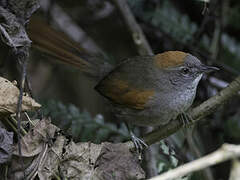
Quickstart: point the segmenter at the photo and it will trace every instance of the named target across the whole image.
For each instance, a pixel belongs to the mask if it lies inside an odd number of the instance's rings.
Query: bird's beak
[[[202,64],[199,69],[200,69],[201,72],[206,73],[219,70],[219,68],[213,66],[209,66]]]

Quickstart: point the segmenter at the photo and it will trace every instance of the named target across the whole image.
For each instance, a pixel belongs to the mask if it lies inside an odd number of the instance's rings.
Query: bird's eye
[[[184,68],[181,70],[183,74],[187,74],[191,71],[187,68]]]

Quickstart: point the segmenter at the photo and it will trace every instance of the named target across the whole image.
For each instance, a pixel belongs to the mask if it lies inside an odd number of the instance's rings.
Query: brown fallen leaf
[[[90,142],[83,142],[75,143],[62,135],[58,128],[52,124],[49,119],[43,119],[21,139],[22,151],[25,173],[28,179],[32,179],[37,178],[41,180],[61,179],[84,180],[104,180],[108,179],[123,180],[139,180],[145,178],[145,174],[140,165],[137,156],[129,151],[128,147],[123,143],[114,144],[112,143],[108,143],[94,144]],[[18,146],[14,145],[13,157],[9,169],[8,180],[19,180],[23,178],[23,171],[21,165],[21,161],[19,161],[18,150]]]
[[[12,83],[8,80],[2,77],[0,77],[0,116],[5,116],[11,114],[16,113],[17,105],[19,94],[19,89]],[[41,107],[42,106],[35,101],[35,100],[28,96],[23,96],[22,107],[22,111],[28,111],[35,110]]]
[[[140,180],[145,178],[145,173],[141,167],[136,154],[131,153],[128,147],[124,143],[120,143],[116,144],[106,142],[101,144],[85,143],[78,143],[70,142],[65,148],[65,153],[63,153],[63,161],[59,164],[62,172],[63,177],[67,179],[71,179],[92,180],[112,180]]]
[[[57,136],[57,140],[55,142],[51,142],[55,139],[55,135],[59,130],[59,128],[52,124],[50,119],[43,119],[38,122],[34,128],[29,130],[28,134],[23,137],[20,142],[21,144],[22,156],[24,163],[24,167],[26,175],[30,178],[27,179],[30,179],[38,174],[40,168],[44,165],[46,160],[53,162],[51,167],[56,168],[58,167],[56,157],[52,152],[53,148],[55,152],[59,151],[60,156],[62,151],[63,145],[59,146],[59,150],[56,150],[57,143],[61,138],[64,143],[63,136]],[[9,179],[18,180],[23,178],[23,171],[19,157],[18,143],[13,146],[13,158],[11,162],[11,170],[9,174]],[[52,175],[56,171],[51,171],[50,173],[44,172],[44,177],[47,177],[48,174]],[[49,165],[49,164],[45,166],[47,167]],[[42,178],[47,179],[49,178]]]
[[[25,157],[33,157],[39,154],[43,149],[46,143],[53,138],[56,131],[59,131],[59,128],[52,124],[50,119],[43,119],[39,121],[34,128],[29,131],[21,140],[21,144],[22,156]],[[13,153],[14,155],[18,155],[18,145],[15,145],[13,149]]]
[[[101,152],[95,164],[96,169],[96,173],[94,174],[98,174],[99,179],[102,180],[108,179],[121,180],[138,180],[145,179],[145,173],[141,167],[139,163],[139,161],[136,155],[136,154],[131,153],[128,147],[122,143],[115,144],[109,143],[104,143],[102,147]]]

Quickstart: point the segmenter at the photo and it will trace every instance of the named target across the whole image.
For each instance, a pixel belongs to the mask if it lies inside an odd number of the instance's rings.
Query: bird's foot
[[[184,112],[179,115],[180,117],[180,119],[182,123],[184,128],[187,128],[191,126],[193,121],[192,117],[188,114],[185,112]]]
[[[145,148],[149,147],[148,146],[143,140],[135,136],[136,135],[132,132],[130,132],[131,138],[132,141],[134,145],[137,152],[141,154],[141,153],[144,149]]]

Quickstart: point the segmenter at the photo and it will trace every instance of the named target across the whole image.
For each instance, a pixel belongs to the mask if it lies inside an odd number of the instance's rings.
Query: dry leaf
[[[121,143],[117,144],[108,143],[94,144],[89,142],[81,143],[75,143],[69,140],[59,132],[59,130],[56,126],[52,125],[48,119],[44,119],[39,121],[35,128],[29,131],[27,135],[22,138],[21,142],[25,173],[28,179],[33,179],[37,177],[41,180],[49,180],[53,179],[57,176],[60,178],[76,180],[104,180],[109,179],[124,180],[143,179],[145,175],[139,164],[138,158],[133,154],[131,153],[126,145]],[[16,144],[13,154],[14,159],[12,160],[9,175],[9,179],[20,180],[23,176],[23,171],[21,170],[21,166],[18,155],[18,148]]]
[[[35,175],[38,171],[41,166],[48,156],[50,160],[54,160],[52,158],[56,159],[56,156],[50,156],[51,154],[51,150],[54,150],[54,152],[57,152],[56,148],[54,148],[56,145],[56,141],[51,147],[51,142],[55,137],[55,133],[60,130],[59,129],[51,123],[50,119],[42,119],[37,123],[35,127],[28,132],[28,134],[23,137],[20,142],[21,143],[22,157],[24,162],[24,166],[25,172],[28,177],[31,176],[31,177]],[[10,175],[10,179],[14,179],[15,180],[24,178],[23,177],[23,172],[21,168],[21,162],[19,158],[18,148],[18,144],[15,144],[15,145],[13,149],[13,158],[11,162],[11,170],[9,174]],[[61,147],[60,145],[60,155],[63,148],[63,144]],[[55,163],[55,167],[57,168],[58,167]]]
[[[102,145],[99,145],[91,143],[79,143],[75,144],[74,142],[71,142],[65,147],[66,151],[63,155],[63,159],[64,161],[60,164],[61,170],[62,171],[64,176],[68,179],[75,179],[92,180],[96,180],[100,179],[94,174],[95,169],[94,166],[97,159],[101,151]]]
[[[44,146],[48,141],[49,139],[54,138],[54,135],[57,130],[59,130],[59,128],[58,128],[52,124],[51,123],[50,119],[44,119],[40,120],[34,128],[35,129],[30,130],[21,140],[21,144],[22,156],[25,157],[32,157],[37,155],[43,150]],[[14,148],[13,153],[14,155],[18,155],[18,146],[17,144]]]
[[[139,164],[139,161],[136,155],[132,154],[129,150],[129,149],[126,145],[121,143],[117,144],[108,143],[104,143],[100,154],[96,162],[95,166],[97,166],[96,171],[101,180],[111,179],[118,180],[136,180],[145,179],[145,173]]]
[[[2,77],[0,77],[0,114],[1,116],[8,115],[12,113],[16,113],[18,99],[19,97],[19,89],[6,79]],[[22,107],[22,111],[29,111],[37,109],[41,107],[42,106],[35,101],[35,100],[30,97],[26,96],[23,96]]]
[[[65,147],[66,151],[63,155],[64,160],[60,165],[63,176],[68,179],[72,179],[93,180],[104,180],[108,179],[121,180],[139,180],[145,178],[145,174],[139,164],[138,157],[131,153],[126,145],[122,143],[115,144],[111,143],[103,143],[98,145],[91,143],[76,143],[72,142],[67,146]]]

